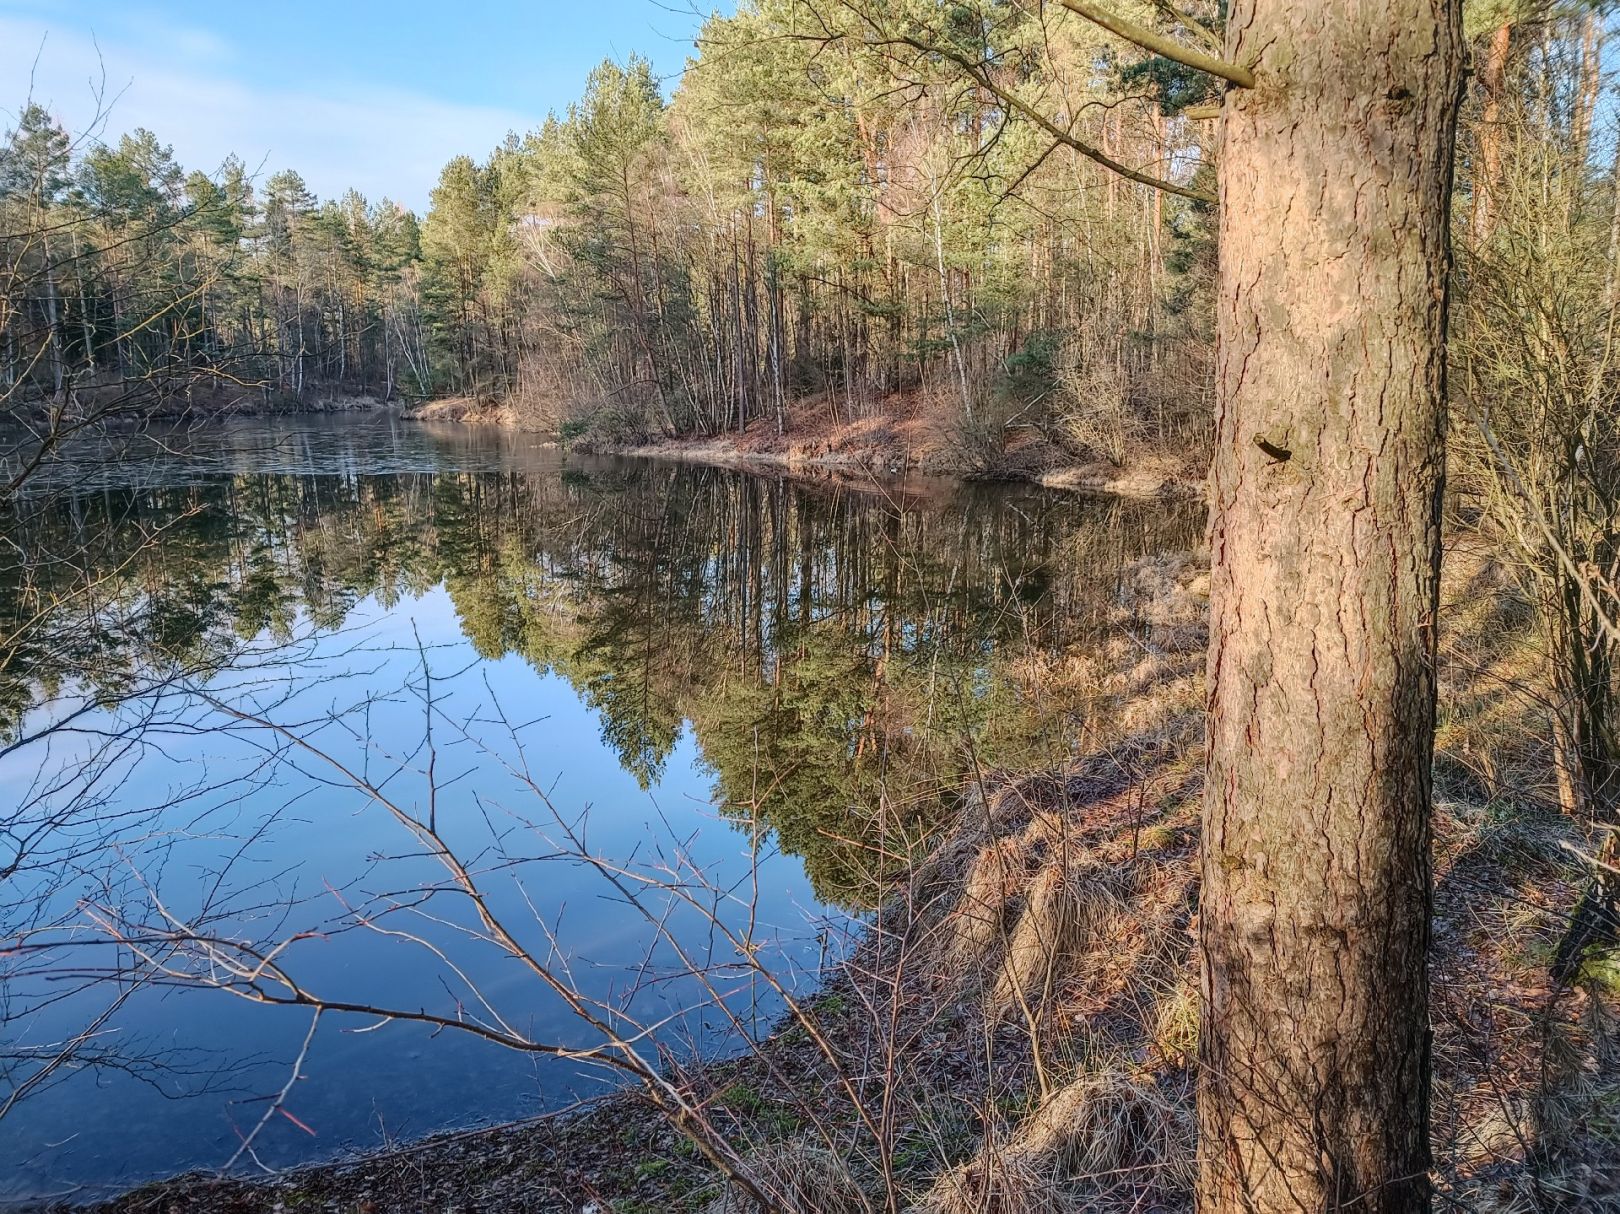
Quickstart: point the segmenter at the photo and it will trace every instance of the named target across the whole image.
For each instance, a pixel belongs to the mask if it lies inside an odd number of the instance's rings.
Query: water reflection
[[[502,452],[504,467],[462,467],[455,454],[422,469],[394,457],[374,472],[351,434],[336,455],[299,433],[294,462],[266,427],[267,466],[199,476],[61,495],[10,524],[26,550],[83,550],[85,560],[41,570],[14,564],[0,595],[17,619],[93,577],[100,585],[6,655],[2,697],[11,723],[40,687],[58,688],[69,671],[114,694],[158,662],[208,666],[226,661],[239,641],[263,633],[288,636],[299,614],[334,629],[368,596],[388,610],[443,583],[466,636],[486,660],[517,654],[539,671],[561,674],[600,721],[602,740],[644,787],[658,780],[685,722],[690,722],[727,806],[760,811],[808,865],[823,897],[859,904],[867,869],[850,843],[872,823],[926,812],[930,796],[959,782],[971,764],[1032,766],[1064,755],[1080,723],[1025,676],[1033,652],[1058,652],[1100,636],[1116,623],[1117,577],[1136,558],[1192,545],[1201,519],[1187,506],[1080,499],[1000,486],[821,488],[713,469]]]
[[[1146,555],[1192,546],[1202,522],[1193,508],[1077,499],[1027,489],[914,483],[879,486],[806,485],[718,470],[630,461],[568,459],[519,438],[380,423],[254,424],[188,436],[182,454],[159,461],[102,461],[80,476],[65,468],[12,507],[5,528],[23,555],[0,569],[0,634],[12,637],[0,675],[0,716],[13,739],[86,692],[107,702],[171,677],[203,681],[230,700],[274,707],[354,741],[332,724],[364,705],[368,736],[403,740],[420,729],[420,671],[434,670],[463,727],[465,784],[493,802],[512,792],[489,701],[526,722],[564,810],[611,805],[602,847],[634,852],[651,820],[693,839],[683,817],[711,801],[751,840],[767,829],[806,872],[816,901],[857,910],[872,904],[905,841],[923,837],[950,795],[983,768],[1048,766],[1068,754],[1093,702],[1083,682],[1048,678],[1053,663],[1120,630],[1121,572]],[[189,836],[216,838],[281,875],[350,888],[376,871],[380,842],[365,830],[334,838],[332,813],[359,814],[352,797],[307,815],[286,810],[329,786],[297,756],[209,733],[130,756],[109,803],[185,804]],[[362,1140],[368,1106],[427,1130],[480,1113],[506,1116],[560,1083],[549,1073],[513,1086],[509,1065],[485,1053],[437,1065],[422,1034],[380,1052],[335,1044],[317,1058],[330,1082],[321,1110],[339,1140]],[[50,1135],[85,1116],[87,1100],[115,1121],[140,1103],[125,1084],[94,1098],[63,1087],[14,1141],[40,1186],[63,1172]],[[82,1180],[218,1161],[228,1126],[185,1124],[160,1165],[104,1144],[65,1166]],[[359,989],[367,982],[412,985],[377,952],[337,944],[316,971]],[[591,920],[585,950],[600,963],[638,955],[647,942],[607,914]],[[195,991],[131,1015],[137,1028],[195,1024]],[[778,866],[769,911],[782,919],[812,898]],[[239,787],[205,812],[174,792],[182,769],[207,788]],[[692,862],[721,873],[739,851],[711,835],[689,847]],[[258,1019],[265,1052],[283,1064],[299,1031]],[[270,1153],[278,1163],[331,1151],[289,1130]],[[0,775],[12,784],[41,771],[37,748],[21,748]],[[554,879],[541,922],[586,887],[572,878]],[[190,1035],[230,1058],[247,1028]],[[442,975],[414,975],[425,1005]]]

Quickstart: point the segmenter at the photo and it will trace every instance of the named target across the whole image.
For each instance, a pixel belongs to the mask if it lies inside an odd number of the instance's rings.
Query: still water
[[[1202,521],[1193,507],[1096,501],[1015,487],[918,482],[820,486],[692,466],[569,457],[519,436],[377,418],[229,424],[51,469],[3,519],[11,547],[0,566],[0,725],[1,867],[0,1198],[100,1191],[191,1168],[278,1167],[456,1127],[559,1108],[623,1078],[567,1051],[601,1045],[603,1027],[671,1060],[731,1051],[781,1010],[747,956],[803,992],[977,772],[1061,763],[1087,727],[1084,681],[1050,677],[1071,655],[1123,630],[1117,586],[1132,563],[1194,545]],[[302,990],[353,1007],[314,1019],[306,1006],[276,1006]],[[557,987],[575,992],[598,1025],[585,1023]]]

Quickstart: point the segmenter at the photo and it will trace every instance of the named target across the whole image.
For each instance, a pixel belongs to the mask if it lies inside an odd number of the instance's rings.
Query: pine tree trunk
[[[1505,93],[1507,65],[1512,45],[1513,23],[1505,22],[1493,32],[1480,72],[1480,83],[1485,97],[1476,139],[1476,162],[1473,167],[1471,227],[1476,240],[1482,241],[1489,237],[1495,218],[1494,193],[1500,184],[1502,152],[1502,103]]]
[[[1602,85],[1602,49],[1603,17],[1596,11],[1589,11],[1581,20],[1581,49],[1577,88],[1571,120],[1571,136],[1576,162],[1584,164],[1589,156],[1593,121]]]
[[[1228,94],[1223,121],[1217,432],[1211,487],[1212,600],[1209,741],[1201,915],[1204,1009],[1201,1043],[1199,1207],[1207,1211],[1415,1211],[1429,1208],[1427,972],[1434,639],[1444,447],[1444,329],[1448,255],[1447,208],[1462,57],[1457,0],[1323,1],[1239,0],[1228,21],[1228,59],[1254,63],[1258,87]]]

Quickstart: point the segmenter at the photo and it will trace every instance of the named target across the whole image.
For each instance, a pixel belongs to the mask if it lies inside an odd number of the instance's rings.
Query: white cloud
[[[112,109],[103,133],[109,139],[138,126],[152,130],[186,168],[213,170],[233,151],[252,169],[295,168],[321,197],[335,197],[351,186],[374,200],[386,195],[422,211],[443,163],[459,153],[481,158],[511,130],[524,131],[536,124],[536,117],[491,107],[464,105],[409,91],[335,81],[320,90],[264,87],[230,79],[220,69],[239,58],[238,49],[200,29],[142,24],[142,30],[91,34],[35,17],[0,15],[0,109],[8,123],[32,85],[32,96],[77,133],[96,116],[95,92],[103,78]]]

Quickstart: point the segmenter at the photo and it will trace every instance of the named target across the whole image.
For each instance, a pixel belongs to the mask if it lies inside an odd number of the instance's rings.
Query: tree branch
[[[1184,26],[1217,55],[1223,50],[1222,38],[1205,25],[1167,0],[1154,0],[1155,7]]]
[[[1086,0],[1059,0],[1064,7],[1122,38],[1154,54],[1221,78],[1239,87],[1250,88],[1255,87],[1255,77],[1249,69],[1229,62],[1219,57],[1188,48],[1171,38],[1138,25]]]
[[[977,64],[963,55],[946,47],[933,45],[908,37],[900,40],[925,54],[936,54],[953,62],[978,84],[993,94],[1010,109],[1037,125],[1058,141],[1103,167],[1127,179],[1168,193],[1213,205],[1217,203],[1216,195],[1188,186],[1184,186],[1131,168],[1115,160],[1100,149],[1076,137],[1047,118],[1037,110],[997,83]]]

